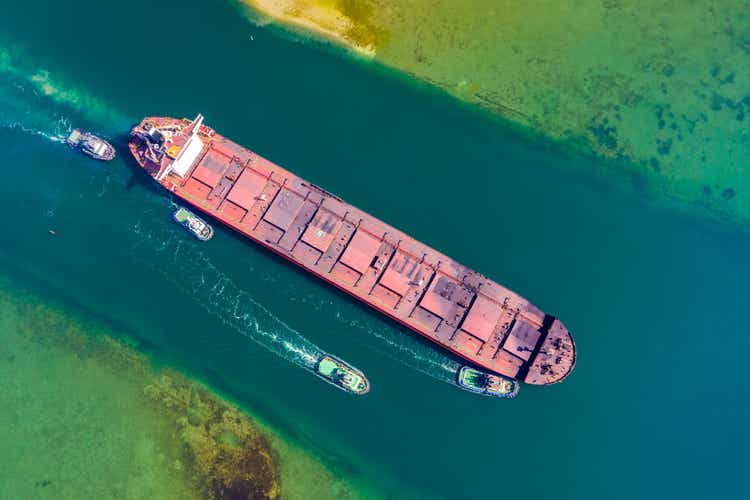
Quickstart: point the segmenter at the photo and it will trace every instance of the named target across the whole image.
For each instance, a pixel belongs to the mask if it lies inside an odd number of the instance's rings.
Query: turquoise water
[[[646,204],[638,197],[566,173],[565,162],[581,161],[520,138],[445,98],[371,68],[249,25],[230,3],[183,2],[180,8],[135,1],[111,13],[94,1],[73,10],[57,1],[7,6],[4,13],[0,83],[0,144],[2,148],[0,203],[5,228],[0,234],[0,272],[31,281],[73,308],[111,323],[140,341],[155,357],[203,379],[326,460],[336,471],[377,483],[396,496],[404,485],[435,497],[696,498],[738,495],[741,473],[748,468],[748,391],[745,379],[750,238],[736,230],[700,222],[689,214]],[[123,149],[128,127],[148,113],[190,117],[199,111],[219,131],[503,283],[562,318],[575,334],[580,360],[566,383],[546,388],[524,387],[514,401],[494,401],[461,392],[448,382],[457,362],[339,293],[221,228],[209,244],[198,244],[170,221],[171,201],[138,172],[124,155],[110,164],[95,163],[72,153],[59,141],[70,126],[92,127]],[[307,341],[339,355],[365,371],[374,386],[369,396],[355,399],[319,381],[294,363]]]

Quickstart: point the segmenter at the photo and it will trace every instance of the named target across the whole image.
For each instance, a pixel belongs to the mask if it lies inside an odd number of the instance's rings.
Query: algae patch
[[[3,381],[3,389],[0,393],[0,442],[3,452],[0,456],[0,498],[40,498],[61,499],[92,498],[201,498],[186,472],[170,466],[184,454],[179,444],[171,436],[172,423],[143,397],[141,382],[145,367],[131,352],[107,341],[91,343],[85,341],[77,325],[49,308],[30,304],[28,295],[21,301],[0,292],[0,377]]]
[[[312,492],[319,497],[355,498],[361,495],[353,485],[339,477],[306,452],[292,444],[200,384],[173,370],[154,367],[153,362],[98,323],[41,301],[36,295],[12,289],[0,278],[0,375],[5,385],[0,394],[0,445],[5,449],[0,460],[0,498],[200,498],[207,499],[304,498]]]
[[[187,452],[196,482],[203,485],[210,498],[277,498],[281,492],[278,467],[269,439],[249,420],[235,408],[231,408],[219,401],[204,389],[197,387],[178,377],[163,375],[159,380],[147,386],[144,391],[148,398],[162,407],[169,409],[177,424],[177,433]]]

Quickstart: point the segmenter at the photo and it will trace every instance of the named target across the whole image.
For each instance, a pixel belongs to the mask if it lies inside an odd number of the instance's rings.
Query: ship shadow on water
[[[131,154],[128,145],[130,138],[130,134],[119,134],[111,140],[123,161],[132,173],[125,186],[125,191],[130,191],[134,188],[139,187],[145,188],[152,193],[157,195],[164,196],[164,190],[154,182],[152,178],[141,168]]]
[[[451,352],[437,349],[430,340],[426,339],[362,303],[336,287],[327,285],[318,278],[273,251],[242,236],[199,207],[191,207],[213,222],[214,228],[233,240],[254,251],[260,250],[264,255],[269,256],[279,265],[292,270],[296,276],[303,278],[303,283],[314,284],[319,296],[325,288],[334,292],[336,299],[359,313],[365,312],[367,321],[379,323],[397,334],[391,336],[390,332],[385,335],[374,331],[365,325],[355,327],[346,318],[338,319],[338,314],[332,312],[333,320],[337,320],[344,324],[346,328],[363,328],[370,337],[381,344],[374,349],[384,356],[430,377],[460,388],[457,382],[458,369],[467,362]],[[181,200],[177,200],[145,172],[131,155],[128,146],[129,134],[121,134],[114,139],[126,163],[132,174],[125,187],[128,191],[136,188],[143,187],[173,204],[184,204]],[[401,335],[407,336],[411,345],[400,347]],[[390,349],[395,354],[388,354]]]
[[[457,365],[454,375],[450,381],[451,385],[460,388],[456,381],[459,367],[468,364],[465,360],[449,351],[437,349],[433,342],[412,331],[405,326],[391,319],[361,302],[335,286],[329,285],[316,276],[289,261],[285,258],[268,248],[249,240],[211,216],[208,212],[201,212],[207,217],[213,221],[226,236],[254,251],[259,251],[270,258],[280,266],[290,270],[298,277],[302,278],[304,282],[313,285],[319,291],[327,290],[335,294],[335,298],[356,309],[358,313],[365,313],[367,318],[375,321],[405,336],[416,343],[425,352],[439,356]],[[380,337],[381,342],[389,343],[389,339]],[[371,336],[379,337],[381,336],[368,331]],[[422,370],[412,366],[410,367],[422,372]],[[439,378],[447,383],[447,379]],[[384,356],[391,357],[386,354],[381,352]]]

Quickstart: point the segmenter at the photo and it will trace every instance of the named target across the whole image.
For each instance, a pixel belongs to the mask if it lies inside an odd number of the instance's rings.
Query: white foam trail
[[[159,264],[148,263],[151,268],[165,276],[170,282],[187,292],[205,309],[225,324],[271,351],[286,359],[306,368],[313,366],[317,355],[321,350],[305,338],[296,330],[270,311],[247,292],[239,288],[229,277],[216,267],[200,248],[200,244],[192,240],[177,229],[145,229],[143,225],[138,224],[132,229],[139,237],[140,242],[150,247],[149,252]],[[357,311],[343,311],[338,305],[311,294],[306,295],[296,294],[293,286],[288,300],[305,302],[317,310],[329,312],[333,309],[332,319],[348,328],[360,330],[380,344],[378,352],[401,364],[440,381],[455,385],[457,373],[461,365],[453,359],[394,328],[375,328],[350,317]],[[264,280],[274,282],[278,280],[277,276],[263,275]],[[177,206],[171,200],[170,205]],[[169,274],[163,269],[170,269]]]
[[[55,143],[63,143],[72,128],[69,119],[51,110],[47,103],[35,96],[28,82],[17,76],[13,67],[7,64],[0,64],[0,114],[0,128],[19,131],[29,135],[37,136]],[[2,52],[0,47],[0,56]]]
[[[186,235],[145,230],[141,224],[136,224],[133,230],[139,237],[141,243],[146,243],[152,247],[153,262],[146,262],[152,269],[161,274],[174,285],[189,293],[199,305],[226,325],[272,352],[306,369],[313,369],[321,351],[318,347],[256,300],[247,292],[239,288],[231,279],[215,266],[199,248],[198,243],[188,240]]]
[[[30,135],[35,135],[56,143],[64,143],[68,135],[64,133],[61,133],[61,129],[59,127],[55,127],[53,131],[32,128],[28,127],[19,121],[14,121],[10,122],[0,122],[0,128],[18,130]],[[63,117],[58,121],[65,121]]]
[[[60,111],[71,111],[112,130],[125,130],[133,123],[133,119],[121,113],[90,91],[79,86],[74,86],[55,75],[41,63],[28,54],[23,47],[16,45],[11,48],[0,45],[0,127],[15,128],[57,142],[63,142],[71,128],[68,119],[60,117],[50,111],[51,104]]]
[[[396,361],[431,377],[451,384],[455,384],[457,373],[461,366],[458,362],[434,349],[421,345],[417,340],[404,333],[392,328],[385,327],[381,329],[372,328],[356,320],[348,319],[346,314],[337,309],[333,315],[337,321],[351,328],[362,330],[382,343],[388,349],[379,349],[379,352]]]

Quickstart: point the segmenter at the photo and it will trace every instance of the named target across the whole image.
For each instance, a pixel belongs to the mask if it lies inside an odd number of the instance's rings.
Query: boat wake
[[[146,224],[137,224],[133,230],[140,236],[139,244],[149,245],[149,254],[154,252],[177,273],[171,274],[150,262],[144,263],[189,294],[205,309],[231,328],[285,359],[307,369],[314,368],[315,361],[321,350],[256,300],[213,264],[198,244],[171,228],[145,229]],[[30,58],[14,56],[0,45],[0,129],[16,130],[55,143],[63,144],[72,129],[71,116],[118,131],[129,127],[133,120],[117,112],[85,89],[76,89],[44,69],[39,69]],[[302,300],[348,329],[361,331],[360,342],[371,343],[368,347],[401,364],[438,380],[454,385],[461,364],[437,350],[424,345],[418,339],[374,318],[356,319],[362,317],[362,311],[352,304],[342,301],[328,303],[317,295],[299,298],[294,287],[283,287],[289,291],[288,301]],[[113,175],[119,183],[119,174],[103,169],[93,169],[88,183],[98,187],[92,196],[102,197],[107,191]],[[264,272],[263,280],[274,281],[279,278]],[[55,212],[52,208],[45,216],[52,218]]]
[[[312,369],[319,354],[322,350],[256,300],[251,294],[240,288],[205,255],[198,242],[192,240],[175,228],[146,228],[144,224],[138,222],[132,230],[139,236],[137,246],[148,246],[147,254],[154,256],[154,260],[144,263],[172,283],[190,294],[200,305],[223,323],[285,359],[305,368]],[[361,313],[354,305],[343,302],[332,303],[313,295],[296,293],[295,287],[283,287],[291,292],[288,300],[305,302],[323,314],[332,314],[331,319],[351,330],[357,330],[365,334],[357,337],[371,343],[370,348],[401,364],[442,382],[455,385],[460,363],[437,350],[424,345],[417,339],[393,327],[381,324],[373,325],[366,320],[352,319]],[[269,274],[262,277],[263,281],[274,282],[279,278]],[[152,262],[161,262],[158,266]]]
[[[364,322],[351,318],[359,312],[349,304],[344,304],[334,309],[334,320],[349,327],[347,328],[363,331],[380,344],[372,347],[378,352],[393,360],[440,381],[455,385],[458,371],[462,365],[457,361],[437,350],[423,344],[407,332],[399,331],[399,327],[384,325],[369,325]]]
[[[37,136],[55,143],[64,143],[68,133],[72,128],[70,122],[66,117],[48,109],[42,104],[37,102],[38,98],[30,92],[26,86],[5,75],[0,75],[0,129],[20,131],[25,134]]]
[[[28,127],[23,123],[19,121],[0,121],[0,128],[14,130],[18,130],[30,135],[35,135],[56,143],[65,143],[65,138],[72,128],[68,120],[64,117],[59,117],[52,128],[45,130],[37,128],[32,128]]]
[[[136,254],[142,254],[139,247],[148,245],[148,254],[156,258],[143,262],[150,268],[161,275],[171,283],[189,294],[203,308],[227,326],[281,357],[303,368],[313,370],[322,350],[256,300],[246,291],[238,287],[230,278],[214,265],[199,247],[199,243],[190,240],[184,235],[172,231],[147,229],[139,222],[132,229],[139,237],[134,250]]]
[[[133,120],[115,110],[86,89],[70,85],[53,74],[20,47],[16,46],[11,50],[0,44],[0,128],[18,130],[31,135],[36,135],[57,143],[63,143],[68,134],[72,129],[70,121],[65,115],[72,116],[104,126],[112,133],[116,133],[129,127]]]
[[[370,343],[368,347],[401,364],[433,378],[456,386],[457,374],[462,364],[439,350],[426,345],[414,334],[404,331],[396,325],[391,324],[383,318],[363,317],[362,308],[359,304],[338,300],[326,300],[319,295],[301,290],[286,282],[283,287],[277,286],[273,288],[288,291],[288,300],[305,304],[322,314],[329,314],[331,320],[343,325],[348,329],[362,332],[361,336],[352,335],[352,338],[358,338]],[[265,282],[277,284],[280,278],[272,273],[262,277]]]

